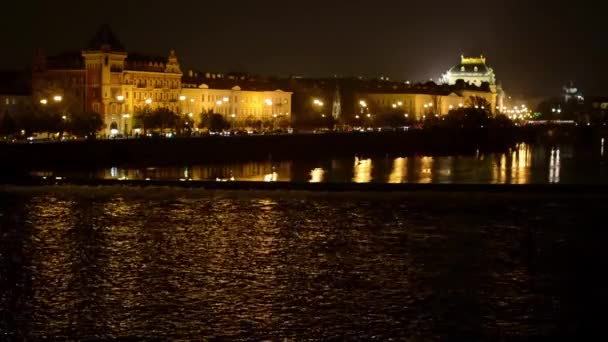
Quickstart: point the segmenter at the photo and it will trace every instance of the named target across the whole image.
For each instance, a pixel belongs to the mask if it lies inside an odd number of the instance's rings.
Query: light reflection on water
[[[482,340],[500,340],[502,336],[519,337],[567,334],[580,331],[603,331],[607,300],[601,269],[605,269],[607,234],[596,227],[607,207],[606,199],[591,201],[547,197],[547,201],[523,197],[454,195],[425,197],[378,195],[272,193],[207,194],[168,189],[105,189],[64,187],[14,193],[0,192],[0,333],[3,341],[74,340],[324,340],[339,336],[341,340],[440,340],[453,336],[483,336]]]
[[[257,161],[222,164],[195,165],[168,167],[128,168],[113,167],[95,172],[92,177],[105,179],[132,180],[194,180],[281,182],[304,182],[319,183],[324,182],[387,183],[455,183],[508,184],[552,183],[602,183],[608,182],[605,168],[603,168],[603,140],[597,157],[590,158],[568,146],[558,146],[550,147],[521,144],[506,153],[480,154],[466,156],[406,156],[376,157],[354,156],[350,158],[337,158],[312,161],[291,160],[283,161]],[[34,175],[67,177],[80,175],[60,172],[41,172]]]

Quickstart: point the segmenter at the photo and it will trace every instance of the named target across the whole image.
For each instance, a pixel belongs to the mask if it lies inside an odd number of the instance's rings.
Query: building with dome
[[[486,65],[486,58],[482,55],[479,57],[474,57],[472,58],[461,56],[461,62],[446,72],[442,77],[442,82],[451,85],[455,85],[458,80],[462,80],[466,83],[469,83],[480,87],[483,83],[487,83],[490,85],[496,85],[496,77],[493,69]]]

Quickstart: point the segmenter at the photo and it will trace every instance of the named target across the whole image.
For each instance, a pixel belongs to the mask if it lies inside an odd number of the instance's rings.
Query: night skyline
[[[583,4],[567,7],[544,1],[534,4],[498,1],[491,5],[486,2],[474,1],[463,3],[436,1],[431,4],[413,4],[391,1],[381,1],[373,3],[336,1],[332,3],[313,1],[295,4],[270,0],[262,5],[236,1],[229,5],[218,3],[177,3],[171,6],[167,2],[145,1],[106,1],[103,8],[90,10],[90,4],[72,1],[16,3],[8,4],[7,13],[13,14],[2,23],[0,36],[8,52],[0,60],[1,69],[22,68],[30,64],[35,48],[41,47],[49,54],[82,49],[101,24],[109,24],[128,51],[165,55],[175,48],[183,67],[211,71],[237,71],[284,76],[293,74],[311,77],[339,75],[373,77],[384,75],[396,80],[422,81],[438,77],[458,62],[460,55],[485,55],[506,90],[512,94],[557,95],[564,84],[573,80],[587,95],[602,95],[608,93],[607,75],[608,55],[602,45],[606,27],[600,27],[599,12]]]

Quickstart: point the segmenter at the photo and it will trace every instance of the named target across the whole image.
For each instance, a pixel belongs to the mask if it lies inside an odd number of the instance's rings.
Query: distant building
[[[31,103],[31,91],[29,79],[23,72],[13,71],[0,71],[0,117],[5,114],[9,113],[12,114],[16,113],[21,108],[25,107]]]
[[[462,80],[466,83],[469,83],[480,87],[483,83],[487,83],[490,85],[496,85],[496,77],[493,69],[486,65],[486,58],[482,56],[473,58],[468,58],[461,55],[461,62],[446,72],[442,77],[442,82],[451,85],[455,85],[458,80]]]
[[[584,97],[582,92],[576,87],[575,86],[573,82],[570,82],[569,84],[563,87],[562,91],[562,95],[564,99],[564,102],[567,103],[574,100],[580,103],[584,102]]]
[[[44,105],[60,105],[68,110],[80,110],[97,112],[103,115],[105,126],[104,134],[133,134],[133,115],[143,109],[167,108],[177,113],[191,115],[196,121],[202,111],[217,111],[232,119],[247,115],[270,117],[274,115],[291,115],[291,94],[279,91],[255,91],[243,90],[238,87],[239,77],[231,77],[232,86],[222,89],[210,89],[208,85],[201,83],[183,85],[182,80],[183,74],[175,51],[171,50],[167,57],[129,53],[108,26],[103,25],[83,51],[52,56],[46,56],[40,51],[35,56],[32,79],[33,100]]]
[[[362,93],[357,94],[355,105],[359,107],[359,116],[371,115],[395,111],[403,112],[409,119],[421,120],[430,115],[446,115],[450,110],[470,106],[469,102],[471,97],[479,97],[484,99],[490,106],[490,108],[484,108],[493,113],[496,113],[497,101],[497,97],[496,93],[486,91],[469,89],[461,90],[455,90],[450,88],[438,89],[413,89],[410,91],[401,91],[387,92],[383,91]]]

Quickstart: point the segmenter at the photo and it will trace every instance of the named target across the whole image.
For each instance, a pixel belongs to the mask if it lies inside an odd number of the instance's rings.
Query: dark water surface
[[[594,333],[604,331],[608,294],[604,274],[608,265],[607,234],[604,221],[608,203],[606,197],[444,193],[364,194],[229,192],[156,189],[51,187],[47,188],[0,188],[0,340],[38,340],[46,337],[75,339],[148,338],[194,340],[220,338],[247,339],[337,339],[385,340],[407,337],[420,341],[456,337],[488,339]]]
[[[166,166],[150,165],[142,167],[117,166],[88,171],[80,171],[36,170],[33,175],[49,177],[133,180],[172,180],[267,181],[329,183],[425,183],[460,184],[465,183],[490,184],[608,184],[608,156],[604,151],[605,140],[598,144],[575,148],[571,145],[553,146],[520,144],[505,153],[479,153],[471,155],[449,156],[403,155],[386,155],[373,157],[357,155],[349,157],[311,159],[303,160],[299,159],[276,161],[271,159],[259,161],[189,165],[174,165]]]

